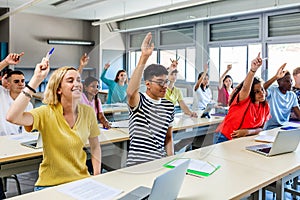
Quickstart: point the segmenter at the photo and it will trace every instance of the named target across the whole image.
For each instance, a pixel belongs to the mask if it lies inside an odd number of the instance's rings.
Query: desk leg
[[[121,157],[121,168],[127,167],[126,166],[127,155],[128,149],[128,141],[124,141],[123,143],[122,141],[121,148],[121,152],[122,150]]]

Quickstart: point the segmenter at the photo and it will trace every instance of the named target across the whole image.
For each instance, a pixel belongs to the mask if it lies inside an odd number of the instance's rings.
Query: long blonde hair
[[[45,104],[52,105],[56,105],[61,101],[60,96],[57,92],[61,85],[61,82],[66,73],[70,70],[74,70],[76,71],[78,70],[71,66],[65,66],[60,68],[59,68],[52,73],[52,75],[51,75],[45,90],[43,102]]]

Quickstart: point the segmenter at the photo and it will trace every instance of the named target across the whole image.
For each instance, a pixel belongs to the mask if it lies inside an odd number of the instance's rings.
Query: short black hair
[[[167,71],[166,67],[162,66],[164,65],[156,64],[152,64],[148,66],[144,71],[144,81],[149,80],[151,80],[154,76],[158,77],[156,76],[168,75],[168,71]]]
[[[16,74],[17,75],[23,75],[24,77],[24,73],[22,71],[16,70],[14,70],[10,72],[7,74],[7,79],[11,77],[11,76]]]
[[[9,72],[13,71],[13,70],[9,68],[5,68],[1,71],[0,76],[2,76],[3,78],[4,75],[9,73]]]

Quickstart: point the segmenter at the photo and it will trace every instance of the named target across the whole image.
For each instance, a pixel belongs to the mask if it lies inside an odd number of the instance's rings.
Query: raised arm
[[[272,85],[275,80],[276,82],[276,80],[281,78],[284,77],[284,76],[287,71],[284,71],[284,69],[287,63],[283,63],[285,64],[281,65],[277,71],[277,73],[270,79],[263,84],[265,85],[263,85],[265,90],[267,90],[269,87],[270,86]]]
[[[253,79],[257,70],[262,64],[262,60],[259,53],[257,57],[253,60],[252,60],[251,64],[251,68],[246,77],[244,81],[244,83],[241,90],[239,94],[239,100],[241,101],[245,99],[249,96],[251,88],[253,81]]]
[[[0,71],[4,68],[9,65],[15,65],[19,63],[20,62],[20,58],[24,55],[24,52],[19,53],[21,54],[14,53],[10,53],[5,59],[0,62]]]
[[[151,32],[149,32],[144,39],[141,46],[141,52],[142,52],[137,66],[134,71],[129,82],[127,90],[127,95],[128,103],[130,107],[135,107],[138,105],[139,101],[139,96],[138,92],[140,87],[141,82],[143,73],[145,68],[145,65],[149,57],[152,53],[154,48],[154,43],[151,43],[152,37],[152,36]]]
[[[29,113],[24,111],[26,108],[33,94],[33,91],[27,87],[25,87],[12,104],[9,109],[6,117],[7,121],[8,121],[15,124],[26,126],[32,126],[33,124],[33,116]],[[36,65],[36,66],[33,77],[31,79],[28,84],[30,87],[34,89],[38,87],[42,81],[46,78],[48,74],[50,69],[49,62],[46,58],[43,58],[42,62]]]
[[[184,101],[185,100],[182,100],[178,102],[181,109],[185,114],[191,116],[189,117],[193,117],[197,118],[198,116],[196,112],[191,111]]]
[[[228,66],[227,64],[227,69],[226,70],[221,76],[219,80],[219,86],[218,86],[220,90],[223,86],[223,80],[227,73],[232,69],[232,65],[230,63]]]
[[[82,74],[83,68],[88,64],[89,60],[89,55],[88,57],[87,53],[85,53],[81,56],[80,60],[80,64],[78,68],[78,72],[81,74]]]
[[[100,78],[105,84],[110,85],[113,80],[108,79],[105,77],[108,69],[110,67],[110,63],[106,63],[104,67],[104,69],[100,77]]]
[[[202,82],[208,71],[208,66],[206,63],[204,66],[204,72],[201,76],[197,81],[194,87],[194,91],[197,91],[199,88]]]

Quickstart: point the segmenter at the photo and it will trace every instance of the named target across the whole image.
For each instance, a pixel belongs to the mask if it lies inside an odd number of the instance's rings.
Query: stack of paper
[[[220,165],[215,165],[207,161],[198,160],[194,159],[190,159],[190,162],[187,171],[188,174],[192,174],[202,176],[208,176],[215,172],[216,170],[220,168]],[[189,159],[190,158],[177,158],[165,164],[164,166],[168,168],[173,168],[185,161],[187,159]]]

